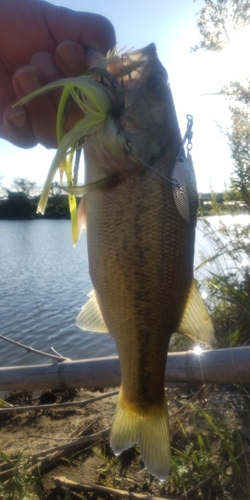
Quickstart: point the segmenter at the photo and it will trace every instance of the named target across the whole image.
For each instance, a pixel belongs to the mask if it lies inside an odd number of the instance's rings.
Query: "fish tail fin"
[[[161,405],[153,406],[147,411],[142,411],[137,405],[126,400],[121,390],[118,399],[117,406],[111,430],[110,444],[115,454],[118,455],[123,451],[136,443],[140,445],[141,456],[148,471],[159,479],[164,481],[168,477],[170,462],[170,445],[167,404],[166,397]]]

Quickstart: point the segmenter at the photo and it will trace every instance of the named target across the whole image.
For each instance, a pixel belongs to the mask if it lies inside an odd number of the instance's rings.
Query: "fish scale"
[[[90,258],[90,273],[94,288],[101,299],[101,309],[110,334],[114,336],[121,364],[123,390],[129,401],[143,401],[144,405],[162,402],[163,395],[166,354],[170,336],[177,327],[182,309],[186,299],[192,276],[193,238],[190,238],[190,229],[180,216],[174,204],[171,186],[149,171],[144,171],[126,185],[119,186],[114,191],[100,194],[92,193],[87,196],[87,222],[88,250]],[[176,251],[176,234],[179,235],[181,246]],[[98,211],[94,211],[96,197],[100,197]]]

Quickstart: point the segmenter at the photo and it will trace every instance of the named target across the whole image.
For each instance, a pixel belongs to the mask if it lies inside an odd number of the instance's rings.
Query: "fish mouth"
[[[97,82],[101,84],[104,91],[109,98],[112,106],[112,113],[116,116],[120,116],[123,111],[124,107],[124,91],[120,84],[113,76],[110,72],[103,68],[99,67],[95,67],[88,70],[84,75],[94,77]]]
[[[153,59],[157,58],[157,51],[156,46],[153,42],[147,46],[141,49],[125,52],[120,55],[116,54],[106,57],[92,49],[85,49],[86,57],[86,61],[88,69],[98,68],[98,69],[102,68],[109,72],[110,74],[118,80],[120,79],[131,78],[133,71],[137,70],[146,62]]]
[[[152,43],[142,49],[126,52],[121,55],[116,54],[106,58],[91,49],[86,49],[86,58],[88,69],[86,75],[94,76],[96,80],[102,85],[112,104],[112,112],[115,116],[120,117],[124,109],[124,93],[126,85],[140,78],[143,65],[150,60],[157,58],[157,51],[155,43]],[[143,129],[141,128],[128,126],[127,130],[131,133],[138,133]]]
[[[119,56],[119,65],[116,60],[116,64],[112,64],[112,62],[107,66],[107,70],[122,84],[126,81],[129,80],[129,81],[138,79],[141,75],[141,69],[144,64],[150,60],[157,58],[157,53],[156,44],[152,43],[142,49],[131,51],[126,52]]]

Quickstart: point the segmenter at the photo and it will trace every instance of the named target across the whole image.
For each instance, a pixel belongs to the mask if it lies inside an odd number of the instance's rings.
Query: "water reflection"
[[[76,359],[116,354],[115,346],[111,336],[80,331],[75,324],[75,319],[87,296],[92,287],[89,277],[86,248],[86,241],[83,236],[76,248],[72,247],[70,222],[62,220],[57,221],[37,220],[35,221],[0,221],[0,270],[1,303],[0,308],[0,333],[37,349],[49,351],[52,346],[63,355]],[[44,363],[44,358],[23,351],[0,340],[0,366],[7,366],[21,364]]]

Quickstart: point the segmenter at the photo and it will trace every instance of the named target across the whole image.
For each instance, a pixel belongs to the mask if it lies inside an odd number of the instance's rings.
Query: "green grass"
[[[9,467],[13,469],[13,473],[9,479],[3,482],[0,482],[0,497],[4,500],[37,500],[38,496],[30,491],[30,486],[39,481],[39,477],[35,477],[29,470],[31,464],[29,458],[25,457],[22,451],[18,450],[15,460],[10,459],[7,454],[0,451],[0,457],[1,461],[8,465]]]
[[[100,458],[103,462],[103,463],[99,469],[100,471],[101,472],[105,474],[111,471],[114,466],[119,462],[119,458],[115,456],[108,445],[104,444],[99,445],[93,449],[94,454]]]
[[[177,496],[185,492],[188,498],[192,499],[215,500],[250,500],[250,455],[247,450],[248,446],[247,440],[242,431],[241,412],[238,407],[230,406],[230,399],[225,391],[224,397],[220,399],[220,391],[215,392],[211,386],[209,397],[204,400],[198,400],[184,403],[184,415],[176,420],[172,432],[172,452],[170,477],[166,484],[165,489],[169,494]],[[245,425],[248,425],[249,415],[249,410],[245,404],[243,395],[238,393],[237,405],[241,406],[245,405],[244,412]],[[235,386],[235,394],[239,391]],[[208,393],[210,388],[205,388]]]
[[[245,225],[236,224],[230,227],[221,222],[218,230],[213,227],[212,223],[204,219],[203,229],[202,227],[204,237],[209,241],[211,248],[211,254],[207,255],[203,255],[203,260],[198,267],[200,270],[209,264],[213,264],[213,270],[210,274],[206,273],[206,278],[201,281],[202,288],[205,288],[208,294],[208,303],[215,330],[215,342],[214,347],[235,347],[248,344],[250,340],[250,238],[250,225]]]

